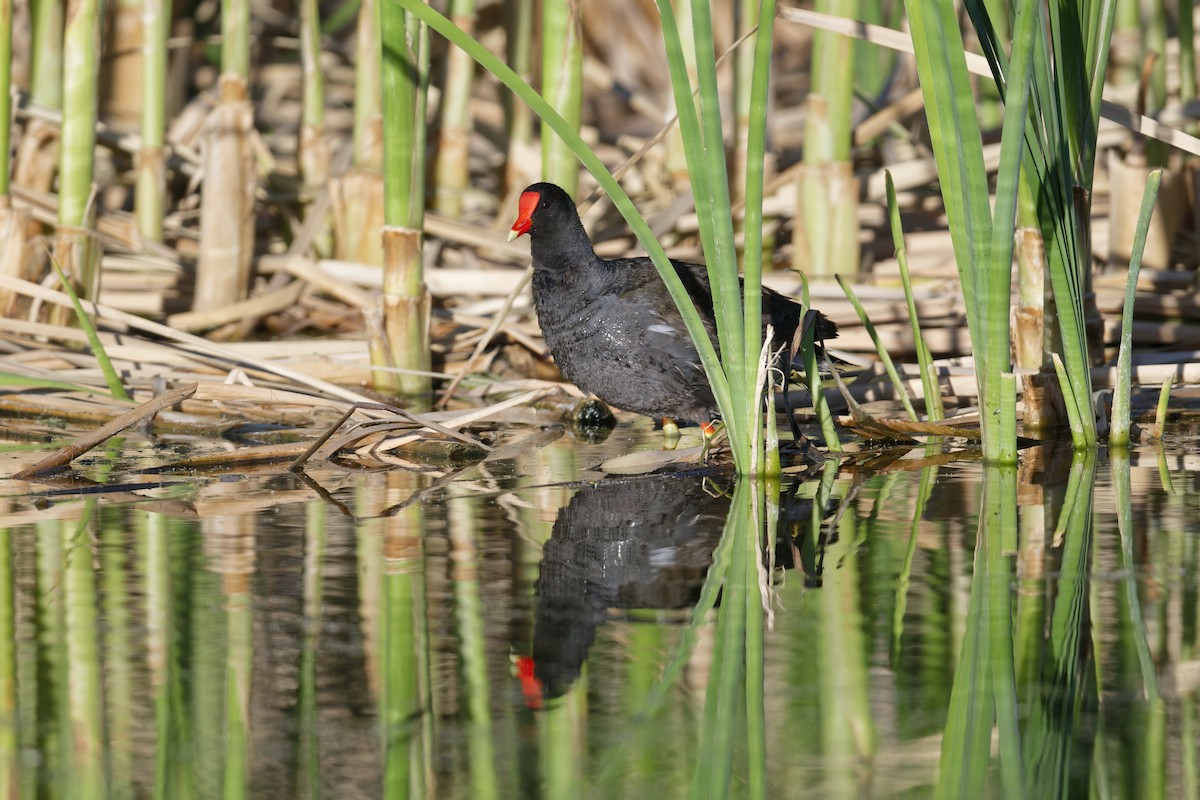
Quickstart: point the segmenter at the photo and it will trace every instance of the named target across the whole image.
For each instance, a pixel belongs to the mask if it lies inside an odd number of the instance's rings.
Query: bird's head
[[[520,196],[518,207],[518,216],[512,227],[508,236],[509,242],[526,233],[532,237],[542,232],[565,228],[578,218],[573,200],[562,188],[554,184],[542,182],[529,185]]]

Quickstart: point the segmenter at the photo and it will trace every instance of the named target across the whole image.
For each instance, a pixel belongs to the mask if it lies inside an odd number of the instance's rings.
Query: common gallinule
[[[509,234],[510,241],[527,232],[531,239],[533,299],[544,338],[562,374],[581,389],[618,408],[648,416],[695,422],[711,432],[710,422],[719,416],[717,404],[695,347],[673,301],[649,257],[604,260],[595,253],[571,197],[558,185],[543,182],[529,185],[519,198],[519,215]],[[764,287],[762,294],[763,322],[772,324],[776,341],[790,344],[805,315],[799,303]],[[712,299],[705,265],[671,261],[696,306],[716,347],[717,343]],[[815,337],[819,341],[837,336],[837,326],[817,312]]]

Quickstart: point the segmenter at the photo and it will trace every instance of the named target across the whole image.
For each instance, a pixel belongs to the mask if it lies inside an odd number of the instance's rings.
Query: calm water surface
[[[599,446],[560,440],[443,480],[408,472],[313,471],[306,480],[273,471],[197,476],[125,474],[130,464],[98,456],[80,471],[106,483],[163,481],[171,485],[87,495],[77,486],[9,487],[0,532],[0,792],[4,797],[341,798],[998,797],[1200,798],[1196,689],[1200,685],[1197,464],[1151,451],[1087,460],[1027,450],[1022,468],[1004,472],[965,462],[855,475],[831,471],[798,485],[737,486],[721,475],[602,479],[594,467],[613,453],[660,444],[654,435],[625,431]]]

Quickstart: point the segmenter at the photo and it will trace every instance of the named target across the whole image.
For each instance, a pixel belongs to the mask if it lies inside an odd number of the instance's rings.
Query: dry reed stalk
[[[197,356],[217,359],[231,365],[240,365],[255,368],[329,396],[352,402],[372,402],[367,398],[350,390],[313,377],[285,366],[273,363],[265,359],[241,354],[196,336],[174,330],[166,326],[87,301],[82,301],[85,311],[100,323],[125,327],[143,332],[184,345]],[[0,274],[0,288],[8,288],[35,299],[60,305],[71,305],[65,294],[31,283]]]
[[[1153,167],[1147,165],[1144,157],[1140,153],[1123,156],[1116,150],[1111,150],[1108,157],[1110,209],[1109,214],[1109,268],[1124,273],[1128,267],[1141,200],[1147,176]],[[1143,264],[1150,269],[1168,269],[1173,266],[1172,245],[1187,206],[1184,174],[1178,170],[1164,170],[1162,183],[1145,244]]]
[[[330,182],[330,196],[332,204],[336,259],[377,266],[383,264],[383,238],[384,206],[383,177],[377,168],[354,167]]]
[[[53,186],[57,170],[60,140],[58,125],[44,120],[35,118],[29,122],[19,143],[13,163],[13,183],[18,186],[38,192],[49,192]]]
[[[839,161],[806,165],[798,171],[796,190],[796,212],[793,230],[792,268],[814,277],[829,277],[834,274],[857,275],[860,261],[857,240],[857,213],[859,186],[851,162]]]
[[[190,385],[169,391],[117,417],[101,427],[59,450],[35,464],[20,471],[11,477],[18,480],[27,480],[62,466],[120,432],[191,396],[197,388],[196,384]]]
[[[1036,228],[1017,227],[1014,253],[1018,263],[1019,302],[1015,310],[1012,328],[1013,348],[1013,364],[1021,371],[1023,423],[1026,430],[1037,431],[1056,427],[1066,419],[1066,410],[1053,368],[1046,357],[1045,292],[1046,253],[1041,231]]]
[[[8,196],[2,196],[0,200],[0,273],[24,280],[35,280],[39,275],[37,271],[39,267],[36,251],[30,240],[30,215],[27,208],[10,206]],[[0,291],[0,317],[12,316],[16,312],[17,302],[17,295],[10,291]]]
[[[199,312],[214,309],[245,298],[249,287],[250,270],[254,247],[254,198],[256,179],[253,143],[253,106],[246,98],[247,89],[245,79],[223,74],[220,79],[222,101],[211,111],[205,126],[204,177],[202,192],[200,248],[192,307]]]
[[[236,322],[249,317],[256,318],[288,309],[297,303],[305,287],[301,281],[294,281],[279,289],[241,301],[205,311],[195,311],[171,315],[167,319],[167,325],[178,330],[189,331],[208,330]]]
[[[105,4],[106,14],[104,53],[99,81],[101,117],[114,128],[127,132],[136,130],[140,122],[143,105],[142,62],[143,25],[141,0],[117,0]]]
[[[429,321],[432,300],[423,280],[421,231],[397,226],[387,226],[383,228],[384,280],[382,299],[383,329],[385,340],[392,351],[390,364],[395,365],[400,355],[398,348],[404,348],[406,368],[428,372],[430,368],[430,340]],[[398,384],[402,393],[415,393],[420,386],[428,386],[428,377],[401,374],[379,379],[377,385],[385,386]]]

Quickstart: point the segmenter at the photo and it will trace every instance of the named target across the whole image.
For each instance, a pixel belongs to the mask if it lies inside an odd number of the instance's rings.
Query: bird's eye
[[[549,207],[549,203],[545,201],[544,200],[541,204],[541,208],[546,209]]]

